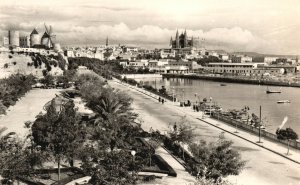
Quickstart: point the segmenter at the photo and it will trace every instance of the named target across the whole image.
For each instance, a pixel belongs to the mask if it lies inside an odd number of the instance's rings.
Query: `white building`
[[[263,65],[265,64],[257,63],[209,63],[208,65],[204,66],[204,70],[209,71],[212,73],[223,74],[223,73],[234,74],[249,74],[253,73],[253,69],[256,69],[258,65]]]
[[[268,56],[264,57],[264,63],[268,64],[272,64],[271,63],[276,61],[278,58],[279,57],[273,57]]]

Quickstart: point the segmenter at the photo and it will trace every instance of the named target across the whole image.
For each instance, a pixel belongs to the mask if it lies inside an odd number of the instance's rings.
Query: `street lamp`
[[[132,149],[131,154],[133,157],[133,163],[135,160],[135,156],[136,152],[137,151],[133,150]]]
[[[172,100],[174,105],[174,86],[172,86],[171,90],[172,88],[172,97],[173,99]]]
[[[185,101],[184,98],[185,100],[184,93],[184,89],[182,89],[182,93],[183,101],[184,103]]]
[[[210,118],[211,116],[211,109],[212,97],[210,97]]]

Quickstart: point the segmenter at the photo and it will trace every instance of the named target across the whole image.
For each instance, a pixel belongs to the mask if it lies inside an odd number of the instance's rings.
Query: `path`
[[[138,113],[140,118],[143,119],[142,126],[145,130],[149,130],[151,127],[155,130],[157,129],[164,133],[168,130],[169,123],[173,123],[179,119],[182,115],[188,115],[188,119],[193,127],[195,127],[195,131],[198,136],[195,142],[201,139],[208,141],[214,141],[218,139],[220,134],[223,133],[226,139],[232,140],[234,143],[234,147],[242,154],[242,159],[247,161],[245,169],[237,176],[231,176],[228,178],[231,182],[244,185],[261,184],[280,185],[284,184],[289,185],[300,185],[300,165],[259,146],[234,135],[227,133],[220,129],[197,119],[203,117],[198,113],[194,112],[189,108],[183,108],[173,104],[172,102],[168,102],[162,105],[157,100],[146,95],[131,88],[126,87],[115,82],[111,82],[111,86],[124,90],[134,98],[133,108]],[[213,123],[226,126],[228,131],[234,132],[235,128],[222,123]],[[282,148],[282,153],[286,152],[285,146],[276,146]],[[296,156],[297,151],[293,150],[290,152]],[[213,121],[206,117],[206,121]],[[244,136],[241,130],[239,134]],[[267,145],[265,141],[262,145]],[[257,137],[253,139],[256,141]]]
[[[16,101],[16,105],[12,106],[7,110],[7,114],[0,117],[0,128],[6,127],[8,129],[4,132],[6,133],[11,132],[16,132],[21,138],[25,137],[28,132],[28,129],[24,128],[24,123],[27,121],[34,121],[36,116],[43,110],[43,106],[49,101],[53,99],[55,96],[55,94],[58,94],[60,90],[58,89],[34,89],[28,92],[27,92],[25,96],[21,98],[17,103]]]

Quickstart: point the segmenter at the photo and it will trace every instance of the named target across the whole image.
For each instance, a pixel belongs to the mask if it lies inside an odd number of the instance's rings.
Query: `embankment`
[[[220,82],[238,83],[251,84],[264,85],[273,86],[277,86],[296,87],[300,87],[300,83],[287,81],[279,81],[264,79],[254,79],[246,78],[235,76],[225,77],[227,76],[213,76],[197,74],[197,75],[174,74],[162,74],[163,78],[180,78],[195,79],[199,79],[215,81]]]

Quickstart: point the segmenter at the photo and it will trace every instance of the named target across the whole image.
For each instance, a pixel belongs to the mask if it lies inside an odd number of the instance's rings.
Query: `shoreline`
[[[193,75],[175,74],[162,74],[162,77],[165,78],[180,78],[193,79],[197,79],[213,81],[219,82],[238,83],[244,84],[263,85],[274,86],[293,87],[300,88],[300,83],[283,81],[279,81],[262,79],[246,79],[233,76],[228,77],[222,76],[212,76],[204,75],[196,74],[198,75],[192,74]]]
[[[235,134],[234,133],[234,132],[228,130],[220,127],[219,129],[224,130],[236,136],[244,139],[256,145],[264,148],[276,154],[281,156],[298,164],[300,164],[300,161],[296,159],[292,158],[288,156],[284,156],[281,152],[276,151],[276,150],[269,147],[264,146],[256,142],[252,141],[249,139],[242,137],[244,136],[239,136]],[[117,81],[117,83],[133,90],[137,91],[145,96],[148,96],[154,99],[158,99],[159,95],[153,94],[153,93],[141,88],[136,87],[126,83],[122,83]],[[280,145],[285,148],[286,147],[286,143],[284,142],[277,141],[272,138],[268,138],[265,134],[262,134],[262,138],[267,139],[269,142],[274,144],[275,145]],[[226,122],[219,120],[213,117],[207,119],[212,120],[214,120],[230,127],[234,128],[235,126]],[[200,115],[203,114],[200,110],[198,117],[197,115],[196,119],[207,123],[210,125],[215,125],[212,123],[208,123],[207,120],[202,120]],[[186,115],[193,114],[194,114],[198,112],[193,112],[193,110],[188,111],[186,110],[188,109],[184,108],[180,110],[183,112],[185,112]],[[250,132],[244,129],[239,126],[239,130],[248,133],[249,135],[253,135],[256,137],[257,134],[253,132]],[[296,146],[291,146],[292,149],[299,151],[299,147],[297,143]],[[172,103],[171,103],[174,108],[177,107]],[[177,108],[181,108],[183,107],[179,107]],[[193,117],[195,115],[191,116]],[[263,132],[266,133],[266,131]]]

